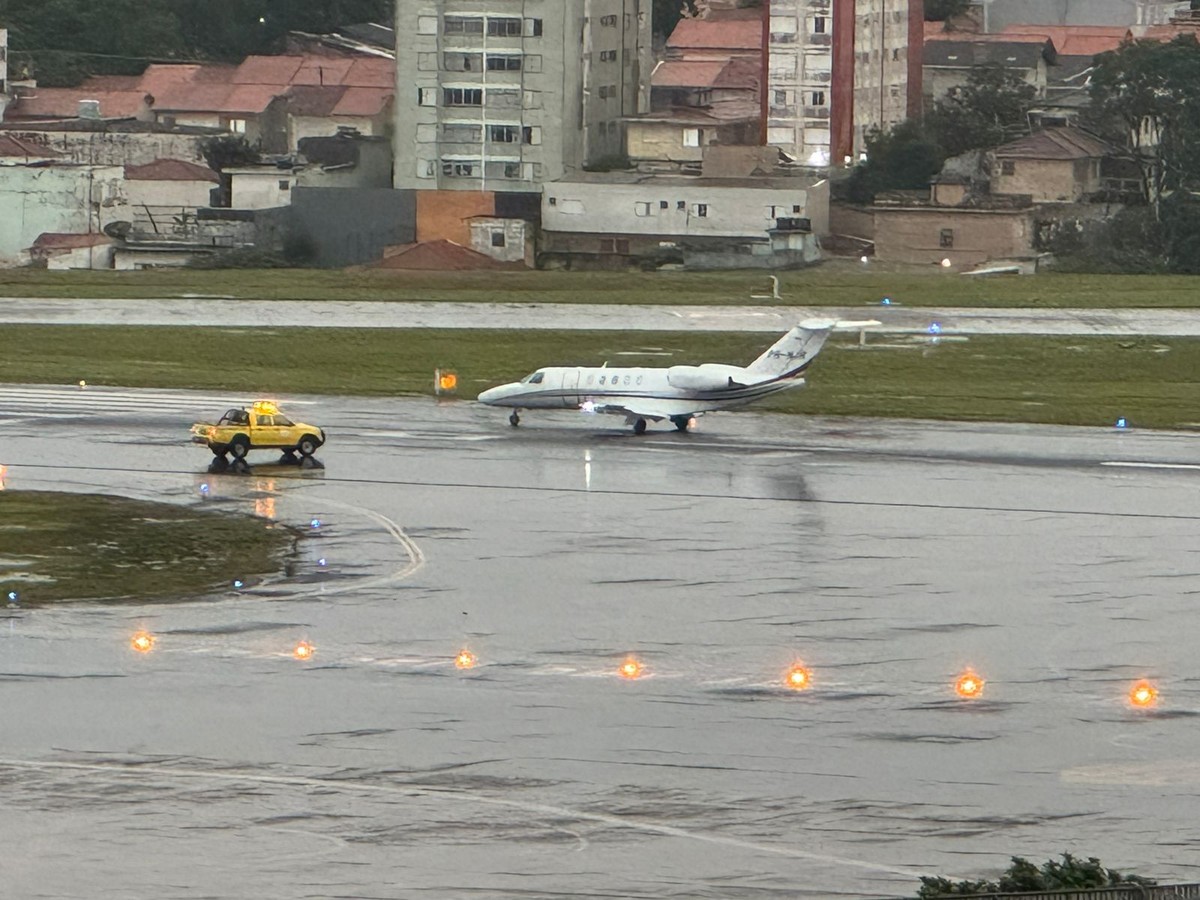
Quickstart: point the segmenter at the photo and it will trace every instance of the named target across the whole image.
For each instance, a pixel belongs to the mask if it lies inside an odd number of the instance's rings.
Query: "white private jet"
[[[648,421],[670,420],[680,432],[688,430],[695,417],[705,413],[748,404],[772,394],[805,384],[803,376],[833,330],[860,329],[879,324],[876,320],[856,322],[817,319],[805,321],[791,330],[746,368],[714,363],[653,368],[587,367],[543,367],[519,381],[482,391],[477,400],[487,405],[513,408],[508,421],[517,427],[522,409],[576,409],[588,412],[624,415],[636,434],[644,434]]]

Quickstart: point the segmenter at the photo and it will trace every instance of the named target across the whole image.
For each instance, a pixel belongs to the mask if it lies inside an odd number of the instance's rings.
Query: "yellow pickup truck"
[[[228,453],[236,459],[243,459],[251,449],[279,449],[289,454],[296,452],[305,457],[311,457],[326,439],[324,430],[311,425],[294,422],[282,414],[274,402],[261,400],[252,404],[250,408],[237,408],[228,410],[217,423],[196,423],[191,428],[191,442],[206,445],[216,457],[222,458]]]

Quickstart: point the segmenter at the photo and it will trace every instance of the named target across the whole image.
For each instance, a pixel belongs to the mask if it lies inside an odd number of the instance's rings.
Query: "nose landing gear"
[[[508,418],[509,423],[513,427],[518,427],[520,422],[520,417],[517,411],[515,409]]]

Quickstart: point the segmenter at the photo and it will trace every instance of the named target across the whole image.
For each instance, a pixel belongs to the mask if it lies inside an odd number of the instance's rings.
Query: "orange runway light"
[[[642,674],[643,668],[641,664],[635,659],[631,657],[625,660],[620,667],[619,672],[622,677],[628,679],[636,679]]]
[[[307,641],[300,641],[294,648],[292,652],[294,657],[299,660],[307,660],[311,659],[314,653],[314,647]]]
[[[968,670],[959,677],[955,683],[955,692],[960,697],[968,699],[976,699],[982,695],[985,682],[984,679],[971,670]]]
[[[1131,687],[1129,694],[1129,702],[1134,706],[1140,708],[1147,708],[1153,706],[1157,702],[1158,696],[1158,691],[1152,683],[1146,680],[1140,680]]]
[[[800,663],[794,663],[786,672],[784,678],[785,684],[790,688],[796,690],[803,690],[808,689],[811,685],[811,671]]]
[[[134,651],[141,653],[149,653],[153,648],[155,641],[155,637],[144,631],[139,631],[131,638],[131,646]]]
[[[455,664],[458,669],[469,669],[474,667],[477,661],[476,656],[470,651],[464,648],[460,650],[455,659]]]

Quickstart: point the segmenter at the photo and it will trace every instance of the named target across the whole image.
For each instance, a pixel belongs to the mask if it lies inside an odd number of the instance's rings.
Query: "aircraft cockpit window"
[[[538,371],[522,379],[522,383],[529,384],[539,384],[543,383],[545,372]]]

